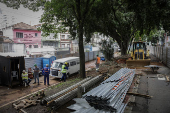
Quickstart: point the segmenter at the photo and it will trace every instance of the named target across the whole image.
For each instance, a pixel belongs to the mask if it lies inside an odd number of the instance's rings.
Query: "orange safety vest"
[[[100,61],[100,57],[97,57],[97,62],[99,65]]]

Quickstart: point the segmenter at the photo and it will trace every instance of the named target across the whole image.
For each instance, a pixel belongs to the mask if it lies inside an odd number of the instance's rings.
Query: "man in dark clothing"
[[[51,85],[49,83],[49,73],[48,64],[45,65],[47,66],[43,69],[44,73],[44,85],[46,85],[46,78],[47,80],[47,85]]]
[[[39,84],[39,67],[38,69],[37,64],[34,64],[35,68],[32,70],[34,70],[34,74],[35,82],[33,84],[37,83],[36,82],[36,78],[38,81],[38,86]]]

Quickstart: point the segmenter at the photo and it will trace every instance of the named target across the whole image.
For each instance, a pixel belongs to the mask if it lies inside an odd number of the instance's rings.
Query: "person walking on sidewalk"
[[[63,74],[62,78],[60,79],[62,82],[63,78],[65,83],[66,79],[66,76],[67,78],[66,73],[68,69],[67,64],[67,62],[64,62],[66,63],[62,65],[62,71],[61,71]]]
[[[51,85],[49,83],[49,71],[48,66],[50,65],[46,64],[46,66],[43,70],[44,76],[44,85],[46,85],[46,78],[47,80],[47,85]]]
[[[32,70],[34,70],[34,74],[35,82],[32,84],[36,84],[36,78],[38,82],[38,86],[39,84],[39,67],[38,69],[37,64],[34,64],[35,68]]]
[[[27,85],[28,87],[29,85],[29,84],[31,81],[30,77],[29,79],[28,77],[28,73],[24,72],[26,71],[24,69],[22,75],[22,79]]]
[[[96,70],[98,73],[100,61],[100,58],[97,53],[96,57],[97,55],[96,62]]]

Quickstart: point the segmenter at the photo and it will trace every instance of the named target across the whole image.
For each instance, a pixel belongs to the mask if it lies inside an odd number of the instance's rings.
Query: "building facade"
[[[26,49],[29,48],[41,48],[41,31],[38,31],[36,27],[32,26],[29,25],[22,22],[21,23],[15,24],[13,27],[13,39],[14,43],[21,43],[25,44]]]
[[[46,37],[42,37],[42,44],[43,48],[56,48],[60,47],[60,44],[59,33],[55,39],[55,35],[54,37],[55,34],[54,33],[50,33],[50,35]]]

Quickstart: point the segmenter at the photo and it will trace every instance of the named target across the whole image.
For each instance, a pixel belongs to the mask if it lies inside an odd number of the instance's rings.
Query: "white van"
[[[62,76],[62,71],[61,73],[62,67],[62,66],[66,61],[68,64],[68,69],[66,73],[68,78],[69,76],[70,75],[74,73],[79,72],[80,68],[80,62],[79,57],[66,57],[68,58],[64,58],[58,59],[54,61],[53,62],[53,63],[50,69],[50,76],[56,77],[57,78],[61,78]]]

